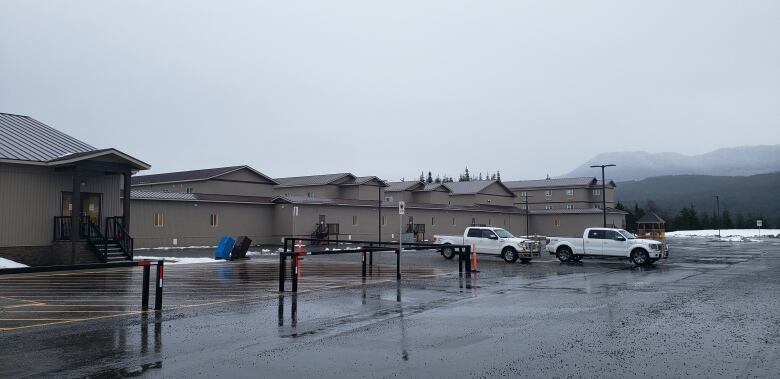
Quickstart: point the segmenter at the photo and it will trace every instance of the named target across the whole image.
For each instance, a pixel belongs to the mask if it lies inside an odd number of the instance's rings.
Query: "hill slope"
[[[617,152],[600,154],[563,176],[566,177],[597,176],[597,171],[589,166],[593,164],[614,163],[617,167],[609,168],[607,172],[610,178],[616,181],[638,180],[657,176],[689,174],[700,175],[735,176],[743,176],[775,172],[780,170],[780,145],[769,145],[767,146],[749,146],[719,149],[709,153],[691,156],[675,153]]]
[[[715,211],[715,200],[712,195],[720,195],[721,211],[727,209],[733,214],[742,213],[746,215],[750,213],[756,216],[763,215],[774,222],[780,218],[780,172],[749,176],[723,176],[683,175],[655,177],[637,181],[621,182],[617,183],[616,193],[616,199],[629,207],[636,203],[643,207],[648,200],[652,200],[660,207],[674,213],[684,207],[692,204],[700,211],[705,211],[711,213]]]

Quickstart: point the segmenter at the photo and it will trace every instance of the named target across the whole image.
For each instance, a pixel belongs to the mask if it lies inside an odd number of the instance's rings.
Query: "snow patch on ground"
[[[272,253],[270,249],[261,249],[261,251],[248,251],[246,255],[249,256],[256,256],[271,255],[275,255],[275,253]]]
[[[5,268],[18,268],[29,267],[29,266],[4,258],[0,258],[0,269]]]
[[[709,238],[714,240],[712,241],[729,242],[760,242],[758,229],[725,229],[721,231],[721,237],[719,241],[717,238],[718,234],[718,230],[700,230],[678,231],[664,233],[666,237],[685,238]],[[775,238],[780,236],[780,229],[762,229],[760,232],[761,238],[766,237]]]
[[[216,249],[216,246],[187,246],[185,247],[166,247],[144,248],[138,248],[134,249],[135,251],[152,250],[174,250],[195,249]]]
[[[168,264],[196,264],[211,263],[224,262],[224,260],[217,260],[212,258],[200,257],[167,257],[145,256],[134,256],[134,260],[153,260],[151,261],[164,260]]]

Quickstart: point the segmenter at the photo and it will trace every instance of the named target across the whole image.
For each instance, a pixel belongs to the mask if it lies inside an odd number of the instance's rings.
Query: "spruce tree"
[[[713,229],[711,220],[709,214],[705,212],[704,211],[700,220],[702,229]]]
[[[481,171],[479,174],[479,179],[477,180],[481,181],[483,180],[483,179]]]
[[[420,178],[419,176],[419,181],[423,182],[425,179],[424,172],[421,171]]]
[[[747,222],[743,214],[739,213],[738,215],[737,213],[736,219],[734,224],[736,229],[746,229]]]
[[[471,180],[468,168],[466,166],[465,171],[465,172],[463,176],[463,181],[469,181]]]
[[[729,212],[727,208],[722,214],[721,217],[721,229],[733,229],[734,225]]]
[[[497,171],[496,175],[496,179],[498,182],[502,182],[501,181],[500,171]]]
[[[427,184],[433,183],[432,173],[429,170],[426,182],[429,183]]]

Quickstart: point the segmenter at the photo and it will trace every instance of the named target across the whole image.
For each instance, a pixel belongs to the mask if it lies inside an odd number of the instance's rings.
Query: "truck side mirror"
[[[614,240],[619,241],[626,241],[626,239],[624,237],[620,236],[616,237],[615,236]]]
[[[498,236],[494,235],[492,235],[488,237],[489,239],[493,240],[497,240],[498,238]]]

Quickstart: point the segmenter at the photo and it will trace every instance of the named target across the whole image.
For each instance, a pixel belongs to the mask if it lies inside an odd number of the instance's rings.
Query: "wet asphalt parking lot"
[[[751,243],[726,243],[673,239],[671,257],[653,267],[635,267],[626,261],[593,259],[563,264],[546,255],[530,264],[507,264],[497,258],[479,257],[479,274],[463,279],[457,273],[457,261],[447,261],[435,252],[414,252],[404,256],[405,280],[395,282],[394,254],[376,254],[373,275],[364,282],[360,278],[360,255],[305,258],[298,295],[277,293],[277,261],[271,257],[238,262],[166,266],[164,306],[162,313],[140,312],[140,268],[130,268],[0,276],[0,377],[114,377],[121,376],[180,377],[583,377],[614,378],[647,377],[780,377],[780,239]]]

